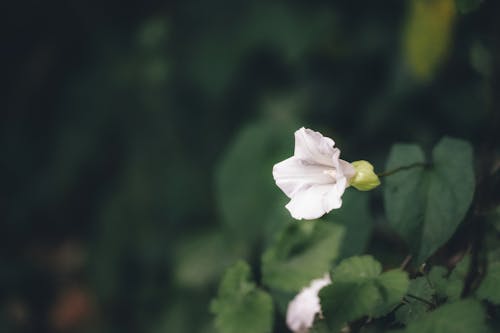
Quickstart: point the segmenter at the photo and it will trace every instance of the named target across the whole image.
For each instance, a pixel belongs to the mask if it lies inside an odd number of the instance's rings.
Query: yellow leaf
[[[445,58],[450,47],[452,33],[456,11],[454,0],[411,0],[410,11],[404,32],[403,49],[404,56],[406,61],[414,75],[421,80],[430,80],[439,66]]]

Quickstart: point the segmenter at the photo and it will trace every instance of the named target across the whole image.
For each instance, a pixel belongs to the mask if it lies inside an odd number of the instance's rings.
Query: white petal
[[[345,178],[342,178],[338,179],[336,184],[334,184],[333,188],[328,192],[324,199],[324,204],[326,214],[327,213],[334,209],[339,209],[342,205],[342,199],[341,199],[346,187],[346,182]]]
[[[313,280],[309,286],[302,289],[288,305],[286,322],[289,328],[295,332],[307,332],[313,325],[316,314],[321,313],[321,308],[318,294],[320,290],[331,283],[331,281],[328,273],[322,278]]]
[[[318,185],[334,183],[335,179],[324,171],[328,170],[325,166],[316,164],[310,164],[308,161],[292,157],[277,164],[273,167],[273,176],[279,188],[290,198],[296,193],[312,186],[313,185]]]
[[[287,311],[287,324],[290,329],[295,332],[307,332],[309,328],[313,327],[314,318],[321,310],[318,297],[313,293],[307,290],[300,293],[289,303]]]
[[[348,185],[348,180],[355,175],[355,168],[349,163],[340,159],[340,150],[334,147],[334,141],[315,131],[303,127],[295,132],[295,152],[294,156],[273,166],[273,176],[277,184],[291,200],[286,207],[295,219],[315,219],[334,209],[341,207],[342,203],[341,197]]]
[[[317,164],[321,164],[329,166],[332,166],[332,156],[338,149],[334,148],[334,141],[327,137],[325,137],[320,133],[303,127],[295,132],[295,147],[294,156],[299,158],[308,160],[312,162],[313,161]]]
[[[309,287],[312,291],[313,290],[317,295],[321,289],[326,286],[330,284],[331,284],[331,280],[330,275],[329,273],[325,273],[325,275],[321,278],[313,280],[310,285]]]
[[[354,166],[350,163],[341,159],[339,159],[339,168],[347,179],[348,180],[354,176],[356,172]]]
[[[290,212],[293,218],[298,219],[314,219],[318,218],[332,210],[340,207],[342,203],[341,198],[345,188],[344,186],[339,186],[336,184],[328,184],[324,185],[314,185],[295,193],[290,202],[285,206]]]

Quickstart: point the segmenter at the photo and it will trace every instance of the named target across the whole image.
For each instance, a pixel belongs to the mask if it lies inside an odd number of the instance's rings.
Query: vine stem
[[[377,174],[378,177],[386,177],[392,175],[401,171],[403,171],[418,167],[426,167],[430,165],[427,163],[417,162],[408,165],[399,167],[392,170],[387,171],[380,173]]]

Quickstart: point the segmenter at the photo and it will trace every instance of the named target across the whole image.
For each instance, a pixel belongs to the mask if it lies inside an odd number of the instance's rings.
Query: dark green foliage
[[[288,332],[284,317],[289,300],[312,279],[331,271],[341,260],[383,249],[375,254],[383,269],[369,281],[339,280],[335,293],[347,295],[343,305],[335,303],[344,322],[353,319],[352,332],[383,332],[405,328],[394,311],[400,304],[407,273],[383,270],[396,266],[408,253],[400,239],[404,238],[422,261],[440,247],[439,254],[427,260],[428,277],[435,289],[438,309],[452,301],[459,301],[469,272],[478,272],[466,290],[488,307],[489,322],[500,331],[497,290],[499,249],[498,189],[498,122],[493,116],[497,114],[498,50],[498,0],[327,1],[184,1],[90,0],[83,1],[3,1],[5,33],[2,43],[2,120],[0,124],[0,245],[0,332],[27,333],[61,332],[100,333],[255,331]],[[476,202],[451,242],[447,242],[467,208],[462,197],[471,194],[460,187],[471,174],[464,160],[447,168],[456,173],[437,178],[435,169],[412,169],[381,180],[381,188],[364,194],[348,187],[341,206],[317,222],[293,221],[284,206],[289,199],[273,184],[272,165],[293,154],[293,132],[303,125],[333,138],[347,161],[367,159],[382,173],[392,143],[403,141],[427,148],[445,134],[462,138],[474,146],[477,184]],[[428,243],[421,242],[426,224],[414,224],[412,219],[422,213],[420,200],[398,213],[384,210],[382,194],[399,175],[408,178],[401,188],[411,194],[415,186],[439,193],[437,203],[446,216],[428,215],[443,222],[429,230]],[[229,270],[247,291],[235,288],[213,303],[219,327],[208,309],[226,269],[240,259],[246,259],[250,268],[240,264]],[[478,259],[451,270],[457,255],[468,250]],[[329,331],[324,326],[339,318],[333,311],[314,327],[322,333]],[[418,275],[415,256],[407,269],[411,277]],[[405,306],[423,308],[404,295]],[[250,270],[258,283],[251,282]]]

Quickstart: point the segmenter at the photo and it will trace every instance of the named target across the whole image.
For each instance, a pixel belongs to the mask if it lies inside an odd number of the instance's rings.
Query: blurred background
[[[0,147],[1,151],[0,206],[0,332],[215,332],[209,305],[224,269],[240,257],[250,262],[259,281],[259,257],[275,233],[292,221],[283,207],[287,199],[273,183],[271,166],[293,152],[293,132],[303,125],[334,138],[345,160],[369,159],[381,172],[392,142],[415,141],[428,148],[445,134],[471,140],[479,151],[485,133],[492,122],[498,69],[498,29],[493,25],[499,13],[496,1],[480,0],[300,1],[279,2],[259,0],[239,2],[227,0],[145,1],[128,0],[46,1],[4,2],[1,54],[3,90]],[[371,204],[374,223],[383,223],[380,193],[374,195]],[[275,332],[285,332],[283,313],[276,313]],[[370,244],[370,233],[363,234],[360,251]]]

